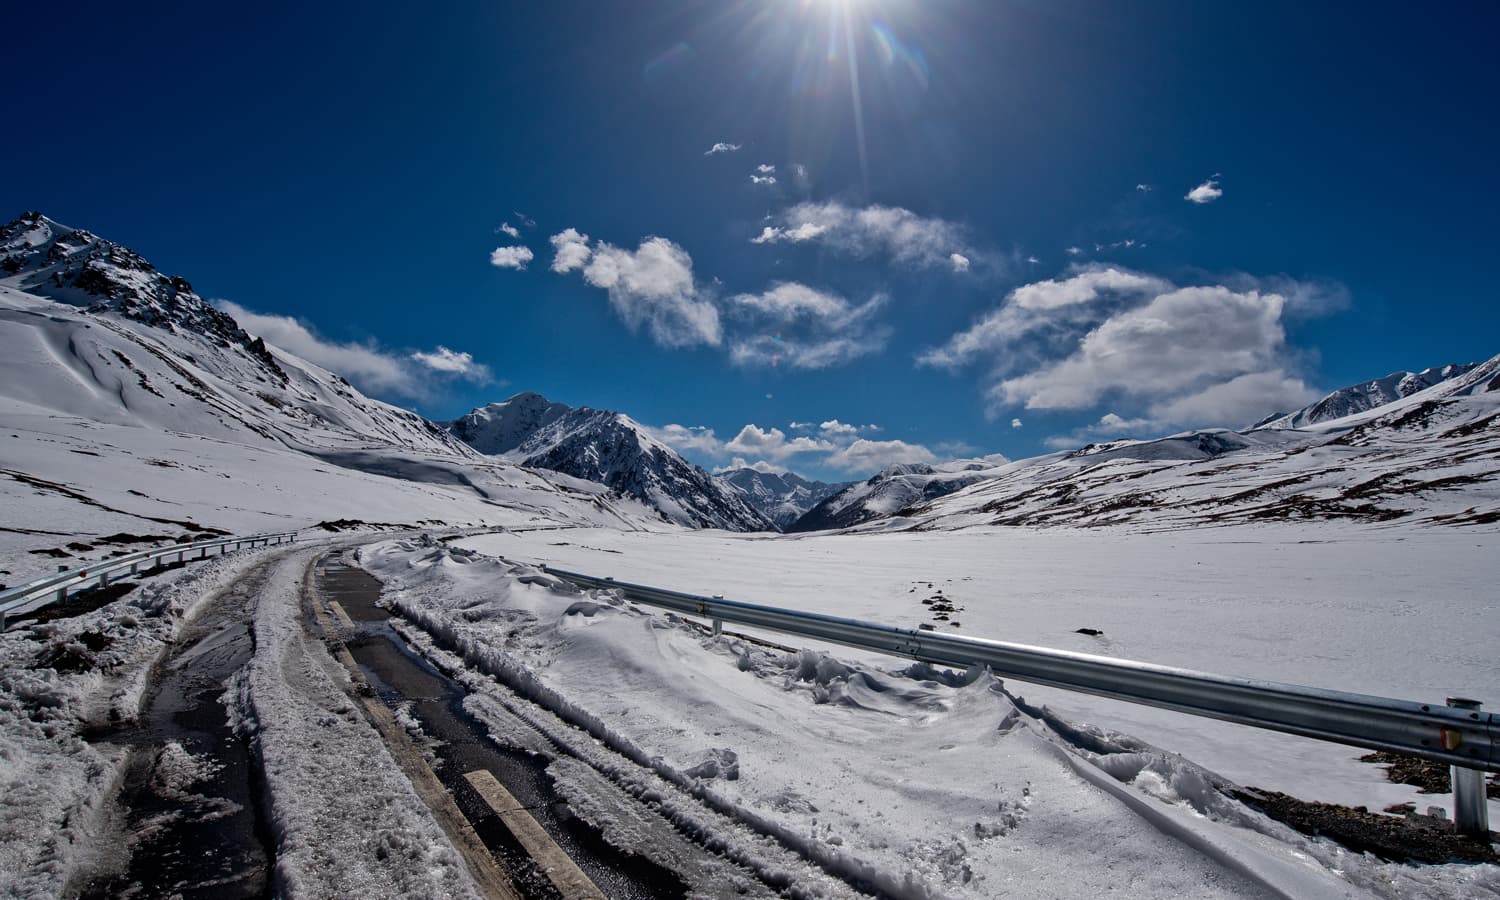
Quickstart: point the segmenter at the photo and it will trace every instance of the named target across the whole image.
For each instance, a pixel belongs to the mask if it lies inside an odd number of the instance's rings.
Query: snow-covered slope
[[[981,525],[1107,525],[1128,523],[1158,528],[1188,528],[1211,524],[1317,519],[1486,526],[1500,521],[1500,360],[1499,356],[1391,403],[1299,429],[1265,428],[1242,433],[1220,430],[1190,432],[1152,441],[1117,441],[1013,463],[984,474],[985,478],[961,491],[902,510],[902,516],[866,526],[877,530],[950,529]]]
[[[1312,404],[1294,412],[1274,415],[1257,424],[1254,428],[1301,428],[1363,412],[1404,398],[1445,381],[1466,374],[1477,366],[1472,363],[1433,367],[1416,373],[1402,371],[1334,391]]]
[[[605,525],[630,529],[649,527],[658,518],[635,501],[622,501],[600,485],[559,474],[546,475],[481,455],[419,415],[364,396],[340,377],[246,334],[234,320],[203,301],[181,278],[166,276],[126,248],[33,213],[0,228],[0,472],[0,583],[13,583],[52,568],[52,558],[96,559],[137,543],[171,540],[184,533],[247,532],[300,528],[337,520],[399,524]]]
[[[622,413],[551,403],[536,393],[521,393],[503,402],[488,404],[447,425],[451,433],[471,442],[481,452],[500,455],[526,466],[551,470],[604,485],[656,508],[670,522],[689,527],[745,531],[776,530],[771,521],[699,467],[687,462],[673,449],[650,435],[646,428]]]
[[[415,413],[363,396],[341,377],[253,338],[232,318],[204,301],[182,277],[164,275],[133,251],[84,231],[67,228],[35,212],[0,228],[0,390],[0,394],[36,407],[107,423],[161,428],[239,442],[312,451],[393,448],[478,460],[469,447]]]
[[[740,495],[744,500],[768,518],[781,530],[786,530],[812,508],[828,497],[849,486],[849,483],[828,483],[804,479],[794,473],[762,472],[752,468],[739,468],[716,475],[718,480]]]
[[[892,515],[916,503],[946,495],[984,479],[989,468],[979,463],[965,463],[934,466],[923,464],[905,464],[888,467],[865,481],[852,484],[824,499],[784,529],[789,532],[806,532],[845,527]]]

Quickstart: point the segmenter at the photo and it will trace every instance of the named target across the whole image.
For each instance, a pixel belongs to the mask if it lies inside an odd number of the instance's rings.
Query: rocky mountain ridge
[[[532,391],[475,409],[459,419],[444,424],[449,431],[484,454],[500,456],[521,465],[553,471],[605,485],[656,508],[668,520],[684,526],[735,531],[775,531],[776,526],[739,495],[650,434],[649,430],[622,413],[554,403]]]

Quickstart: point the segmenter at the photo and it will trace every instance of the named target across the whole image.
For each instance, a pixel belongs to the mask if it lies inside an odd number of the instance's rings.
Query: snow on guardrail
[[[1483,772],[1500,772],[1500,719],[1468,700],[1450,697],[1447,705],[1429,704],[1253,679],[1232,677],[1141,662],[970,637],[908,629],[844,618],[677,592],[541,566],[547,573],[582,587],[620,591],[626,599],[712,620],[715,634],[726,621],[957,668],[984,665],[999,676],[1344,744],[1405,754],[1453,765],[1455,821],[1461,831],[1484,834],[1488,829]]]

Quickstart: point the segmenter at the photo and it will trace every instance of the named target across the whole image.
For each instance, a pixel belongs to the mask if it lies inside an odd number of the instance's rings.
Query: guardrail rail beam
[[[1481,710],[1479,702],[1452,698],[1443,706],[1261,680],[1226,676],[1147,663],[957,635],[908,629],[802,611],[700,596],[542,566],[545,572],[582,587],[618,591],[629,600],[711,620],[715,636],[726,621],[961,669],[980,664],[1005,677],[1348,745],[1405,754],[1452,765],[1455,800],[1455,826],[1461,832],[1486,836],[1488,823],[1483,772],[1500,772],[1500,718]]]

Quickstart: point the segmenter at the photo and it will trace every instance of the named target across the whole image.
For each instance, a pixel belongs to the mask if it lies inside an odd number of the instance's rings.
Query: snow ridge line
[[[653,757],[591,713],[542,683],[535,673],[501,649],[486,645],[458,632],[450,623],[397,596],[389,597],[394,609],[468,664],[569,725],[576,727],[640,768],[654,774],[709,809],[764,835],[857,891],[906,900],[927,900],[938,895],[930,886],[915,880],[909,872],[900,877],[839,851],[808,840],[783,825],[729,801],[699,782]],[[773,886],[791,891],[793,896],[808,896],[752,855],[731,856]],[[698,833],[700,844],[711,835],[700,831],[702,826],[681,822],[682,810],[669,811],[667,801],[658,795],[650,798],[662,804],[664,814],[690,835]],[[595,769],[628,792],[641,796],[629,783],[630,775],[586,759]],[[577,756],[559,737],[543,732],[551,742],[571,755]],[[728,855],[734,851],[714,840],[708,845]]]

